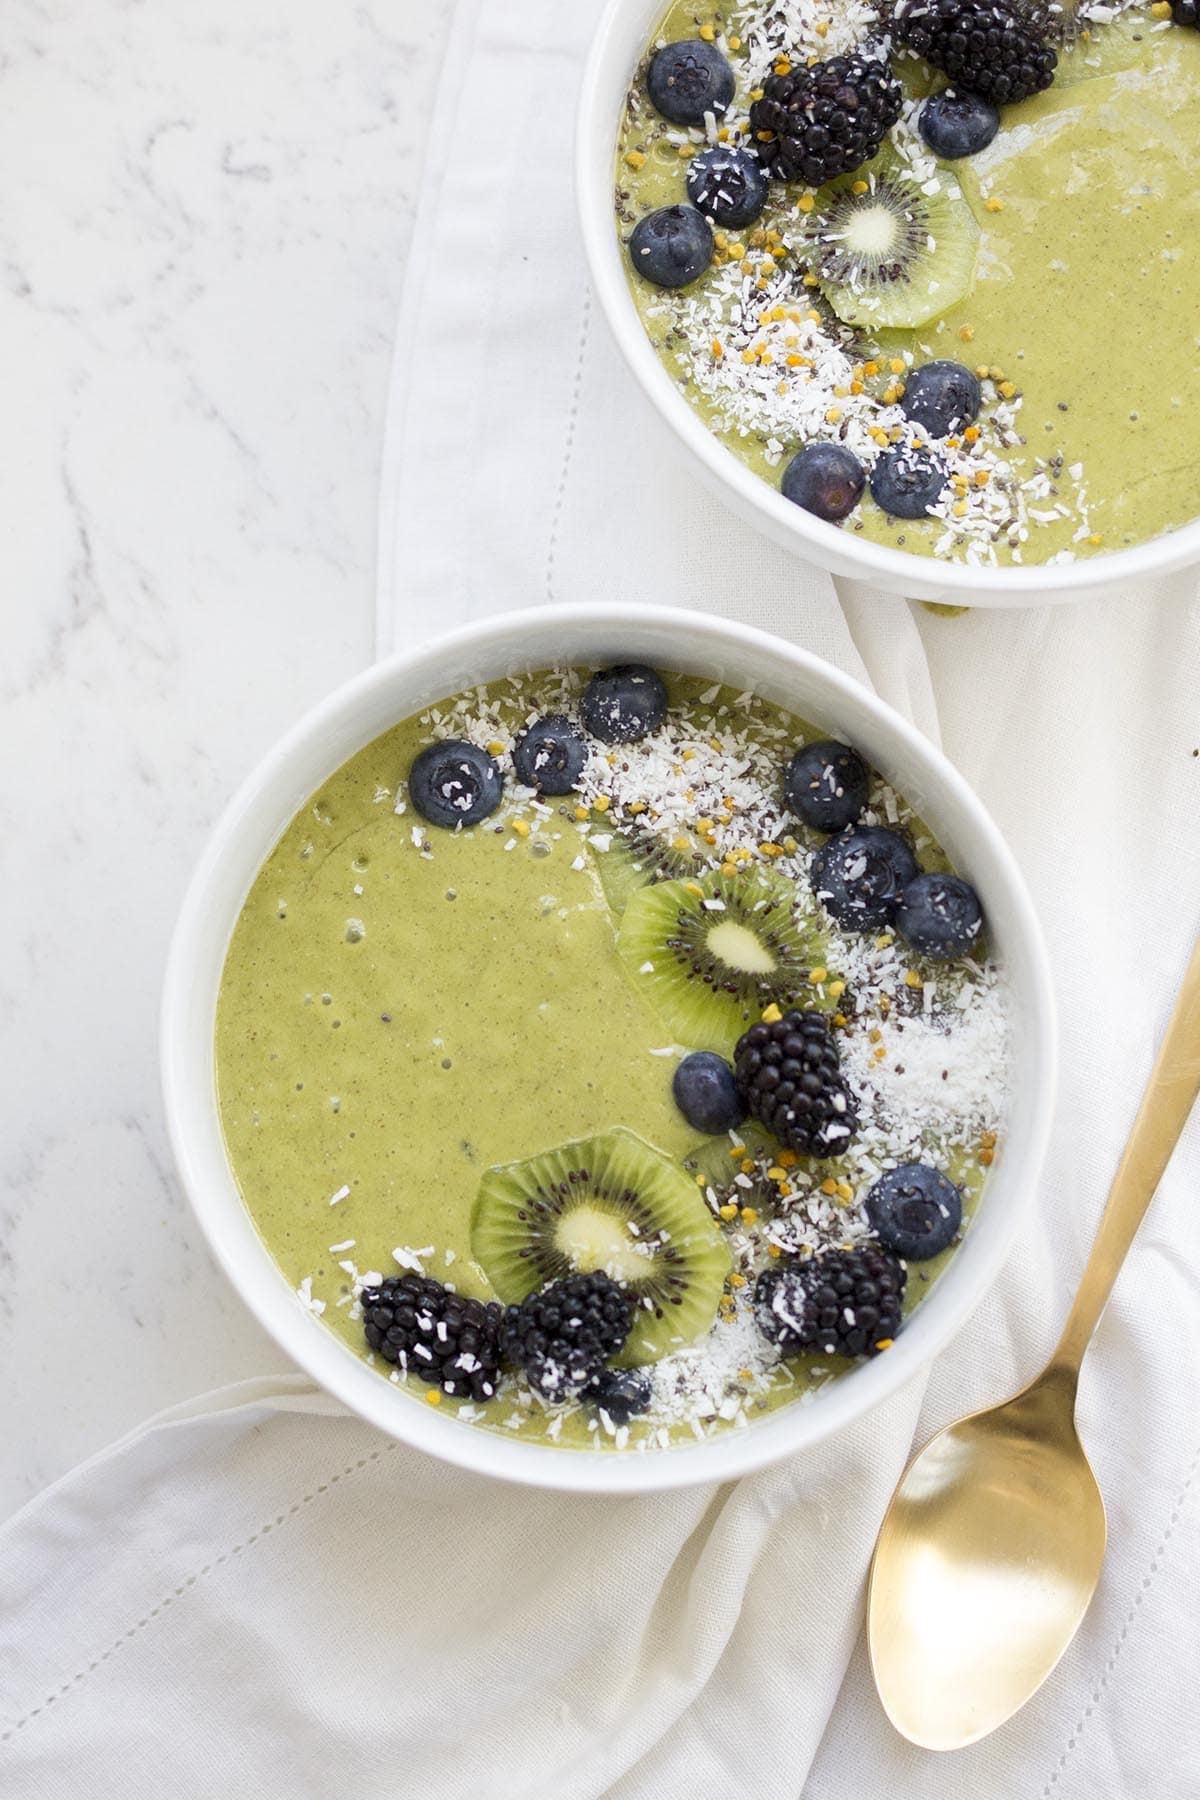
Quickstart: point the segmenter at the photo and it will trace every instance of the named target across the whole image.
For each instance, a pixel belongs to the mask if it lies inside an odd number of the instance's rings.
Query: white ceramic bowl
[[[1200,561],[1200,519],[1138,547],[1067,565],[978,570],[877,545],[820,520],[790,502],[743,463],[714,436],[676,386],[646,334],[629,291],[625,259],[614,219],[616,139],[629,85],[651,35],[666,10],[666,0],[609,0],[598,28],[584,76],[578,111],[576,150],[577,202],[592,280],[611,331],[636,380],[708,482],[732,508],[787,549],[838,574],[869,581],[893,593],[951,604],[990,606],[1065,602],[1129,589],[1132,584]]]
[[[349,1407],[391,1435],[469,1469],[549,1488],[623,1494],[727,1479],[815,1444],[882,1402],[951,1340],[997,1275],[1038,1177],[1051,1113],[1055,1038],[1050,978],[1038,925],[1021,877],[995,826],[962,778],[919,732],[857,683],[809,654],[761,632],[711,616],[671,609],[593,606],[544,608],[488,619],[382,663],[346,684],[297,725],[244,784],[213,833],[186,897],[170,954],[162,1016],[162,1063],[168,1122],[178,1169],[209,1243],[245,1302],[290,1357]],[[216,1001],[227,944],[246,894],[268,852],[303,803],[349,757],[390,726],[468,685],[561,662],[597,665],[626,658],[713,677],[759,693],[851,742],[914,803],[956,863],[979,886],[998,956],[1009,974],[1015,1034],[1015,1089],[1002,1151],[970,1231],[942,1277],[890,1350],[819,1393],[810,1403],[783,1408],[745,1430],[669,1451],[598,1453],[524,1444],[438,1413],[382,1378],[302,1306],[255,1230],[233,1180],[222,1137],[215,1090],[213,1044]]]

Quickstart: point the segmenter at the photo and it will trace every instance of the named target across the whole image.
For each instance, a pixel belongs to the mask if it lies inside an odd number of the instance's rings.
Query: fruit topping
[[[913,369],[907,377],[900,405],[906,416],[923,427],[930,437],[939,438],[959,432],[976,419],[983,401],[980,380],[973,371],[954,361],[935,360]]]
[[[904,837],[884,827],[864,826],[836,836],[818,850],[812,859],[811,876],[814,891],[838,924],[857,930],[875,930],[891,922],[901,894],[916,877],[919,870],[912,850]]]
[[[652,103],[663,117],[676,125],[702,125],[707,112],[718,118],[725,113],[733,97],[735,84],[733,71],[727,60],[714,45],[698,38],[671,43],[656,52],[650,62],[647,74],[647,89]]]
[[[520,781],[546,795],[561,796],[575,791],[587,757],[586,742],[576,727],[564,715],[548,715],[534,721],[516,740],[513,750],[513,767]]]
[[[761,1021],[742,1036],[735,1050],[735,1078],[749,1112],[786,1149],[823,1159],[846,1151],[859,1124],[852,1096],[843,1078],[838,1053],[827,1016],[816,1012],[788,1011],[773,1022]]]
[[[609,834],[601,833],[601,845],[592,838],[588,847],[594,855],[607,902],[615,917],[621,915],[630,896],[636,889],[659,882],[696,878],[708,872],[709,865],[693,832],[681,826],[668,837],[638,824],[635,818]]]
[[[493,1398],[499,1382],[501,1307],[459,1295],[436,1280],[410,1272],[361,1290],[364,1335],[370,1350],[447,1393],[480,1402]]]
[[[927,1260],[947,1248],[958,1232],[962,1221],[962,1192],[939,1171],[925,1163],[907,1163],[885,1172],[873,1185],[866,1199],[866,1212],[873,1230],[885,1247],[904,1260]]]
[[[811,214],[806,235],[811,268],[831,308],[843,322],[869,327],[913,327],[937,317],[972,291],[980,230],[953,174],[939,170],[931,193],[916,182],[908,165],[888,152],[862,177],[834,182]]]
[[[872,497],[887,514],[902,519],[918,519],[928,516],[945,491],[949,478],[945,463],[921,447],[898,443],[883,453],[874,464],[869,478]]]
[[[714,246],[712,230],[703,216],[693,206],[676,204],[648,213],[635,226],[629,238],[629,251],[634,271],[660,288],[679,288],[694,282],[711,264]]]
[[[942,72],[957,86],[1003,105],[1020,101],[1049,87],[1054,79],[1058,56],[1029,10],[1019,11],[996,0],[898,0],[893,19],[894,38]]]
[[[786,1263],[761,1273],[755,1289],[755,1315],[760,1331],[786,1354],[809,1351],[850,1356],[870,1356],[889,1346],[899,1330],[906,1273],[899,1261],[883,1247],[868,1242],[855,1248],[830,1249],[804,1261]]]
[[[625,744],[639,741],[661,725],[666,715],[667,695],[664,683],[656,672],[642,665],[622,664],[598,671],[589,680],[582,699],[582,717],[586,728],[592,736],[607,744]]]
[[[802,746],[791,758],[784,776],[784,799],[791,811],[813,829],[829,833],[839,832],[856,823],[867,804],[870,780],[869,769],[857,751],[838,740],[820,740]]]
[[[774,999],[787,1005],[810,990],[809,970],[819,958],[794,917],[796,889],[786,878],[758,870],[729,878],[715,871],[699,879],[662,883],[642,888],[628,898],[618,934],[618,950],[634,981],[646,994],[680,1042],[729,1053],[737,1039]]]
[[[855,54],[835,57],[808,67],[802,63],[765,78],[761,97],[750,107],[750,123],[762,162],[771,175],[817,188],[838,176],[854,172],[876,155],[885,134],[901,115],[903,94],[886,61]]]
[[[649,1362],[704,1335],[712,1326],[730,1263],[729,1249],[698,1188],[681,1166],[621,1127],[485,1172],[476,1197],[471,1222],[471,1249],[501,1300],[512,1305],[571,1274],[601,1270],[624,1287],[634,1303],[634,1317],[624,1359],[631,1365]]]
[[[845,445],[815,441],[801,449],[786,466],[781,481],[781,490],[785,498],[820,518],[832,523],[844,520],[859,502],[866,484],[866,471],[856,456]]]
[[[946,89],[932,95],[925,101],[918,118],[918,129],[926,144],[939,158],[957,160],[975,155],[991,143],[999,131],[1000,115],[996,106],[980,95],[964,90]]]
[[[533,1390],[551,1405],[578,1396],[627,1341],[634,1305],[623,1287],[600,1270],[565,1276],[509,1308],[504,1317],[502,1340],[505,1355],[523,1369]]]
[[[500,803],[503,786],[501,773],[493,757],[484,750],[465,740],[449,739],[427,746],[414,759],[409,775],[409,791],[415,809],[430,823],[445,828],[474,825],[494,812]]]
[[[687,176],[687,191],[692,204],[711,222],[718,226],[738,229],[754,223],[763,210],[768,192],[768,181],[759,159],[749,150],[718,145],[702,151],[690,161]]]
[[[583,1392],[583,1399],[605,1414],[616,1428],[626,1424],[635,1416],[647,1410],[653,1394],[650,1376],[642,1369],[617,1369],[603,1368]]]
[[[698,1131],[713,1135],[725,1133],[738,1127],[746,1117],[746,1110],[730,1064],[723,1058],[709,1051],[697,1051],[685,1056],[674,1071],[672,1090],[676,1104],[688,1123]]]
[[[982,910],[975,889],[959,876],[938,872],[920,874],[906,886],[895,909],[894,920],[897,930],[914,949],[936,960],[948,960],[966,955],[974,948],[983,926]]]

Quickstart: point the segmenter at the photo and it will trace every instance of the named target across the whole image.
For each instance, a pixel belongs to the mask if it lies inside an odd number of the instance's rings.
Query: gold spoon
[[[900,1482],[883,1522],[872,1562],[868,1595],[868,1641],[873,1675],[889,1720],[912,1742],[935,1751],[964,1747],[993,1731],[1024,1705],[1057,1665],[1083,1619],[1099,1579],[1106,1543],[1106,1520],[1101,1493],[1076,1432],[1074,1410],[1080,1365],[1121,1266],[1170,1158],[1200,1088],[1200,943],[1193,953],[1060,1341],[1044,1371],[1016,1396],[947,1427],[920,1453]]]

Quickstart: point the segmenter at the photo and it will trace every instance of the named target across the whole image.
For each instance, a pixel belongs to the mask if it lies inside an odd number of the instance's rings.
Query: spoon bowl
[[[872,1563],[868,1597],[868,1643],[875,1682],[889,1719],[911,1741],[936,1751],[964,1747],[994,1730],[1026,1702],[1056,1666],[1082,1621],[1099,1579],[1106,1543],[1104,1502],[1074,1426],[1079,1368],[1127,1253],[1200,1091],[1200,941],[1194,949],[1058,1345],[1042,1375],[1009,1400],[950,1425],[934,1438],[904,1475],[884,1518]]]
[[[952,1424],[936,1436],[910,1466],[893,1500],[872,1567],[867,1637],[873,1671],[887,1715],[904,1736],[935,1751],[964,1747],[992,1731],[1028,1700],[1057,1664],[1082,1620],[1098,1582],[1106,1545],[1106,1519],[1101,1493],[1074,1427],[1074,1385],[1054,1369],[1011,1399]]]

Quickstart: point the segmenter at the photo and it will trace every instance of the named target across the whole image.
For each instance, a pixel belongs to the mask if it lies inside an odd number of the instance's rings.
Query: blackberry
[[[361,1290],[364,1333],[368,1346],[390,1363],[398,1365],[447,1393],[481,1402],[493,1398],[499,1382],[501,1307],[457,1294],[438,1281],[413,1273],[406,1273]]]
[[[1001,105],[1018,102],[1049,87],[1054,79],[1058,55],[1030,16],[996,0],[900,0],[894,17],[893,34],[898,41],[948,76],[952,84]]]
[[[761,1333],[788,1355],[807,1350],[855,1357],[874,1355],[898,1334],[901,1323],[901,1303],[906,1282],[905,1266],[878,1243],[867,1242],[855,1248],[828,1250],[805,1261],[786,1262],[762,1272],[755,1287],[755,1318]]]
[[[901,115],[902,92],[887,63],[854,53],[765,78],[761,98],[753,103],[749,113],[759,158],[770,175],[817,187],[840,175],[850,173],[877,154],[885,134]]]
[[[773,1023],[759,1022],[741,1037],[735,1049],[735,1078],[750,1113],[786,1148],[818,1158],[839,1154],[847,1148],[859,1124],[853,1098],[842,1077],[838,1052],[826,1016],[820,1012],[791,1010]]]
[[[633,1301],[623,1287],[601,1271],[570,1275],[527,1297],[523,1304],[506,1309],[501,1340],[505,1354],[525,1371],[531,1386],[545,1400],[554,1404],[577,1396],[594,1380],[609,1359],[623,1348],[633,1321]]]

